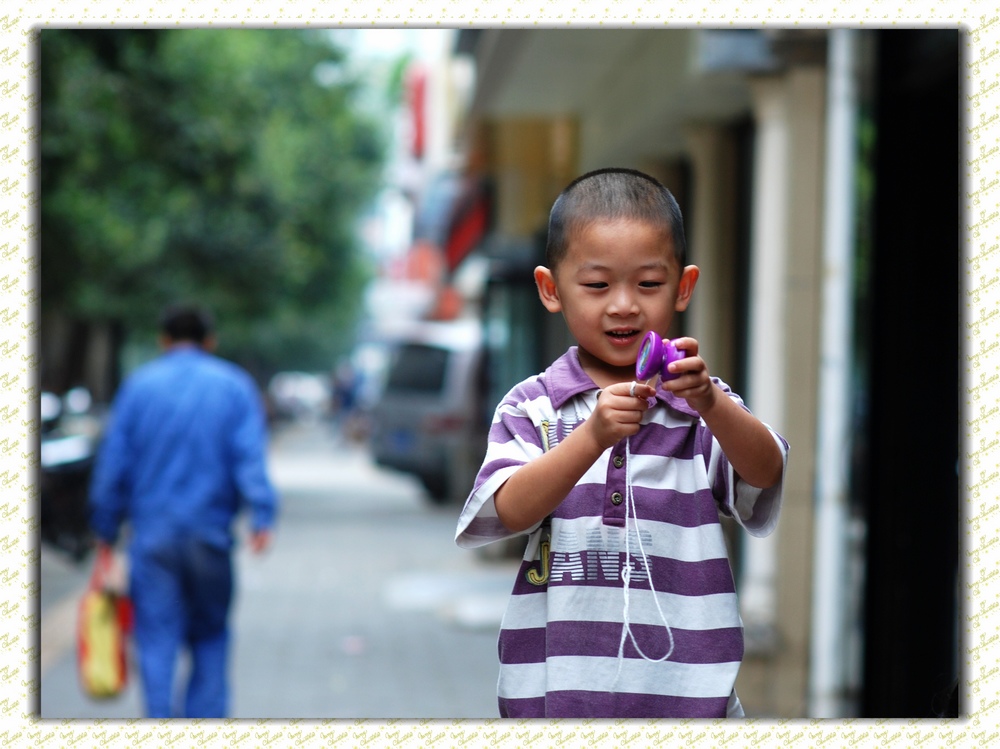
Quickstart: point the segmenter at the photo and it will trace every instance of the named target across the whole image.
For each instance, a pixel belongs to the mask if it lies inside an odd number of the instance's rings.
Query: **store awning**
[[[466,179],[453,204],[452,213],[443,247],[448,270],[453,271],[483,239],[489,230],[492,218],[493,202],[493,191],[490,181],[483,177]]]

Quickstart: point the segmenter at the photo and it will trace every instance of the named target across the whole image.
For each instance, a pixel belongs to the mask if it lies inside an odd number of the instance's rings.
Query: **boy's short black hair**
[[[173,342],[193,342],[201,345],[214,331],[214,318],[208,310],[200,306],[191,304],[179,303],[169,305],[162,313],[160,319],[160,330]]]
[[[660,229],[673,240],[675,257],[681,270],[685,267],[686,246],[682,215],[676,200],[667,188],[654,178],[638,170],[622,168],[605,168],[589,172],[573,180],[557,198],[550,212],[546,250],[546,264],[553,272],[566,253],[571,236],[597,220],[642,220]]]

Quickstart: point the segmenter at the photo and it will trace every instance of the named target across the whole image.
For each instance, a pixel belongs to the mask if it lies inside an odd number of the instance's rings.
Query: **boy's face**
[[[645,222],[630,220],[597,221],[571,235],[565,256],[554,271],[540,266],[534,273],[542,304],[551,312],[562,312],[571,333],[578,343],[581,364],[599,387],[634,379],[636,357],[644,334],[650,329],[665,337],[675,312],[686,309],[698,275],[695,265],[681,270],[675,257],[672,239]]]

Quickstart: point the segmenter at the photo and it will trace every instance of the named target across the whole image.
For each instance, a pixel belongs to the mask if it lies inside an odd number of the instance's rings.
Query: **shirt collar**
[[[162,352],[168,356],[183,356],[200,355],[205,353],[204,349],[193,343],[190,344],[186,343],[175,343]]]
[[[545,373],[546,385],[550,401],[555,409],[559,409],[572,397],[588,391],[597,389],[597,386],[589,375],[584,372],[578,356],[578,347],[572,346],[561,356],[552,363]]]
[[[585,373],[579,360],[578,347],[572,346],[545,371],[545,378],[550,402],[554,408],[559,409],[572,397],[598,388],[591,377]],[[656,398],[670,408],[698,420],[701,416],[683,399],[662,388],[662,383],[658,383]]]

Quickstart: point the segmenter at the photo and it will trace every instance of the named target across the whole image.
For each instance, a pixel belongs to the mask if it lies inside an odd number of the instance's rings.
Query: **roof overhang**
[[[472,119],[495,120],[519,118],[575,118],[580,125],[581,168],[612,163],[631,163],[641,157],[672,157],[684,151],[684,128],[693,124],[732,121],[748,115],[751,103],[748,77],[778,70],[784,62],[775,51],[775,36],[761,30],[735,29],[477,29],[460,32],[456,50],[475,54],[477,80],[471,110]]]

